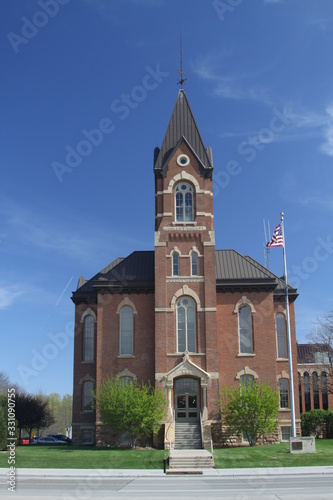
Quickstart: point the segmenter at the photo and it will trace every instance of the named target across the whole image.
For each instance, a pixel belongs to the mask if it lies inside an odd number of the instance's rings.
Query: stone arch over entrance
[[[168,413],[169,418],[172,418],[175,407],[175,400],[172,400],[172,392],[177,384],[176,380],[185,380],[189,379],[196,380],[198,384],[198,391],[199,397],[197,402],[198,408],[198,412],[200,412],[200,393],[201,391],[202,403],[201,405],[202,409],[202,420],[204,421],[208,419],[207,401],[207,387],[210,379],[210,375],[192,362],[189,358],[189,354],[186,352],[181,363],[176,366],[163,376],[161,380],[164,384],[164,386],[167,390],[168,406]],[[191,405],[189,401],[187,401],[188,405],[188,414],[191,409]],[[187,394],[195,394],[190,390],[189,390]],[[188,386],[191,390],[191,385],[188,381]],[[186,388],[184,382],[182,387]],[[183,391],[183,396],[187,392]],[[180,382],[180,391],[182,388]],[[190,418],[189,413],[187,417]]]

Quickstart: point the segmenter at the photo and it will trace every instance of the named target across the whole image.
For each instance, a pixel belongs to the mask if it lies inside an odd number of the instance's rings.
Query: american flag
[[[283,237],[281,224],[278,224],[273,234],[271,241],[268,244],[267,242],[267,247],[278,247],[283,246]]]

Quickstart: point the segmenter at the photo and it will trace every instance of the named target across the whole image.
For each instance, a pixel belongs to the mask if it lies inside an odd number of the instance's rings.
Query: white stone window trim
[[[239,371],[236,375],[236,380],[240,380],[242,376],[247,375],[253,376],[255,380],[259,378],[257,372],[254,371],[247,366],[245,366],[243,370]]]
[[[133,311],[133,315],[138,315],[137,310],[134,303],[126,296],[120,303],[117,308],[116,314],[119,315],[120,315],[121,308],[125,306],[129,306],[131,307]]]
[[[178,155],[177,160],[176,158],[177,164],[177,165],[181,167],[185,167],[189,165],[190,163],[190,159],[188,155],[181,153],[183,154]]]
[[[93,318],[95,323],[97,322],[97,318],[95,313],[89,306],[83,313],[81,316],[80,323],[84,323],[84,321],[85,317],[91,315]]]
[[[119,379],[122,377],[126,377],[131,378],[134,380],[132,381],[137,381],[137,376],[127,368],[126,367],[123,371],[118,373],[116,377]]]
[[[252,302],[244,295],[242,297],[236,304],[233,312],[236,314],[238,314],[239,310],[242,306],[246,305],[250,307],[252,313],[256,313],[256,311]]]
[[[196,303],[196,312],[202,311],[201,304],[199,297],[196,293],[195,291],[194,291],[186,285],[185,285],[177,291],[173,296],[171,300],[170,307],[170,311],[174,311],[175,309],[175,305],[178,299],[183,296],[185,295],[191,297]]]

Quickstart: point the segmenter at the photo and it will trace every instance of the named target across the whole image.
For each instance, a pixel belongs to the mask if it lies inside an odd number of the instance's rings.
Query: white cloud
[[[214,84],[212,91],[214,96],[219,97],[237,100],[251,100],[261,102],[267,105],[273,105],[268,89],[253,82],[259,75],[265,72],[267,68],[262,68],[248,72],[244,71],[242,73],[225,76],[220,74],[223,69],[223,60],[233,55],[233,49],[225,49],[219,52],[213,52],[202,58],[198,59],[192,68],[194,73],[199,77]]]
[[[321,152],[328,155],[329,156],[333,157],[333,105],[330,105],[326,110],[327,113],[329,118],[328,117],[328,122],[325,128],[324,129],[323,133],[325,141],[321,146]]]
[[[301,184],[296,173],[289,171],[283,177],[280,182],[280,193],[283,198],[287,200],[292,200],[292,202],[305,207],[319,207],[323,208],[327,211],[333,211],[333,200],[330,194],[323,192],[323,186],[317,187],[313,184],[308,188]]]
[[[5,283],[0,283],[0,310],[3,309],[7,308],[14,304],[17,300],[23,293],[22,288],[18,285],[8,285]]]

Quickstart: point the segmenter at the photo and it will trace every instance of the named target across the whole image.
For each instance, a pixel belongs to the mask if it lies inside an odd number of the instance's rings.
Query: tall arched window
[[[187,351],[192,352],[196,352],[196,308],[194,300],[190,297],[181,297],[177,302],[177,352],[183,352]]]
[[[197,252],[193,251],[191,254],[191,275],[193,276],[197,276],[198,274],[198,256]]]
[[[89,381],[85,381],[82,385],[82,411],[87,412],[91,412],[93,409],[93,382]]]
[[[253,353],[253,346],[252,323],[252,315],[251,310],[249,306],[246,305],[239,308],[238,316],[239,324],[239,343],[240,353],[246,353],[250,354]]]
[[[318,409],[320,408],[319,397],[319,391],[318,376],[317,372],[313,372],[312,377],[313,395],[313,407],[314,409]]]
[[[133,311],[131,307],[126,305],[121,308],[120,313],[120,355],[133,355],[134,352],[133,347],[133,336],[134,328],[133,315]]]
[[[286,326],[285,315],[282,313],[278,313],[276,316],[276,325],[277,347],[277,357],[280,358],[287,358],[287,352],[286,331]]]
[[[322,400],[322,406],[324,410],[327,410],[328,408],[328,399],[327,380],[327,374],[324,372],[322,372],[321,377],[321,382]]]
[[[93,362],[94,358],[94,319],[92,315],[87,315],[84,320],[83,344],[83,361],[88,362]]]
[[[181,222],[189,222],[194,220],[193,194],[193,190],[192,186],[187,183],[181,183],[176,186],[175,193],[175,213],[176,221]]]
[[[310,387],[310,377],[308,372],[305,372],[304,375],[304,386],[305,404],[305,411],[310,411],[311,409]]]
[[[280,402],[280,408],[289,408],[289,380],[287,379],[281,378],[279,381]]]
[[[178,276],[179,274],[179,253],[175,251],[172,256],[172,264],[173,268],[172,271],[173,276]]]
[[[298,378],[299,396],[299,403],[300,413],[303,413],[302,394],[302,388],[301,375],[302,374],[298,373]]]

